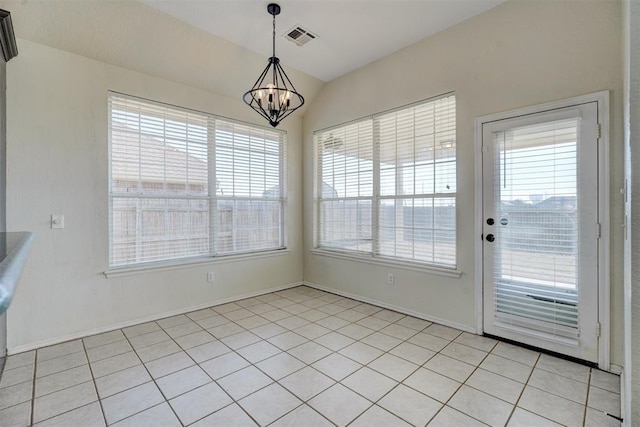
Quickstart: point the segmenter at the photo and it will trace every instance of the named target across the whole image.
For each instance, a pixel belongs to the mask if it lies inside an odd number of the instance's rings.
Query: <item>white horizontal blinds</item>
[[[214,243],[216,254],[229,254],[284,247],[284,216],[285,190],[284,186],[285,142],[285,133],[222,119],[217,119],[215,125],[214,143],[215,149],[215,174],[216,192],[215,196]]]
[[[407,259],[451,267],[456,266],[456,115],[455,96],[451,95],[409,107],[375,116],[374,123],[378,138],[380,186],[378,231],[379,239],[379,254],[388,257]]]
[[[318,179],[317,186],[319,218],[318,243],[320,247],[344,249],[372,253],[372,210],[374,175],[374,147],[372,122],[369,118],[361,121],[334,128],[326,131],[316,132],[314,137],[316,146]]]
[[[495,310],[497,321],[527,328],[567,338],[576,338],[578,334],[578,262],[579,232],[577,168],[578,156],[577,146],[580,118],[573,118],[514,128],[493,134],[495,157],[495,200],[496,224],[491,228],[495,235],[496,254],[493,268],[496,279]]]
[[[111,241],[110,265],[115,266],[186,257],[208,253],[209,235],[207,141],[207,116],[114,94],[109,94],[110,155]]]

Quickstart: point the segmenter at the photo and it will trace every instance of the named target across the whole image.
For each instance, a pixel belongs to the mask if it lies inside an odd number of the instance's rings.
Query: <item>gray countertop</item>
[[[32,232],[2,232],[0,235],[0,315],[7,310],[11,302],[26,260],[28,252],[33,242],[34,237]]]

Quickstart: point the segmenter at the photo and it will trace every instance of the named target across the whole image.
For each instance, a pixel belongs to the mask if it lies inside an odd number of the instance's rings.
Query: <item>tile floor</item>
[[[505,426],[619,426],[618,422],[603,412],[620,415],[619,377],[601,371],[321,291],[302,286],[56,345],[9,357],[0,384],[0,426],[8,426],[187,426],[408,426]]]

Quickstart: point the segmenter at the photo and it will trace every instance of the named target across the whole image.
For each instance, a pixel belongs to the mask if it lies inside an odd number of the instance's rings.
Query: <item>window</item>
[[[380,257],[407,260],[447,267],[456,267],[456,158],[455,95],[446,96],[376,115],[315,133],[317,194],[317,247],[354,252]]]
[[[109,93],[110,178],[110,266],[115,267],[192,257],[226,255],[284,248],[285,164],[285,133],[214,116],[118,94]]]

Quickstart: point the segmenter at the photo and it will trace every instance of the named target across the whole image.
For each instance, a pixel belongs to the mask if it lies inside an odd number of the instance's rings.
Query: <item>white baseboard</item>
[[[96,328],[59,337],[42,340],[37,342],[10,348],[7,349],[7,355],[11,355],[61,343],[123,328],[164,318],[187,313],[214,306],[262,295],[287,289],[303,285],[303,281],[289,284],[222,299],[209,302],[193,306],[133,320],[107,326]]]
[[[320,285],[305,281],[303,284],[312,288],[332,293],[349,298],[385,308],[425,320],[471,333],[476,334],[475,328],[470,326],[431,316],[402,307],[390,304],[377,300],[346,292],[333,288]]]

